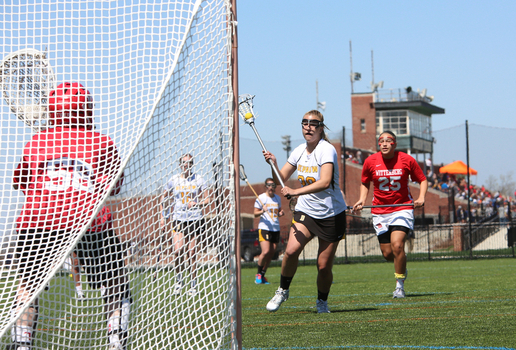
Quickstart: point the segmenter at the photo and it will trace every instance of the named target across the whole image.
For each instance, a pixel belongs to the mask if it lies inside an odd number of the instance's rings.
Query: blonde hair
[[[329,129],[324,123],[324,117],[322,113],[320,111],[316,110],[312,110],[308,112],[302,117],[305,117],[311,115],[316,117],[320,120],[319,121],[323,123],[323,127],[321,136],[325,141],[330,142],[328,138],[324,129]]]

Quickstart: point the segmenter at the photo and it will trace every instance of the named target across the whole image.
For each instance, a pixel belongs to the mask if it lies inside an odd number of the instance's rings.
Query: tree
[[[493,175],[489,176],[486,182],[486,188],[492,192],[498,191],[501,195],[508,197],[512,197],[515,189],[516,189],[516,182],[513,178],[513,173],[514,172],[510,171],[506,174],[500,174],[498,179]]]

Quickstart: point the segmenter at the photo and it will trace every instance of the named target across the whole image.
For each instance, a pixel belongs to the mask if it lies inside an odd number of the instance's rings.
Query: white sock
[[[109,340],[110,344],[117,346],[121,346],[121,345],[118,334],[116,333],[114,333],[109,335]]]
[[[119,331],[120,329],[120,318],[118,314],[119,312],[116,310],[110,317],[108,320],[108,333],[110,333],[114,331]],[[118,340],[118,335],[117,338]],[[115,315],[116,313],[116,317]]]
[[[180,285],[182,285],[182,273],[178,273],[176,277],[176,283]]]
[[[77,295],[81,297],[84,297],[82,286],[83,285],[79,285],[75,287]]]
[[[397,279],[396,282],[396,288],[399,288],[404,289],[404,279]]]
[[[17,325],[12,327],[12,338],[13,342],[23,342],[30,343],[32,338],[33,328],[28,326],[17,326]]]

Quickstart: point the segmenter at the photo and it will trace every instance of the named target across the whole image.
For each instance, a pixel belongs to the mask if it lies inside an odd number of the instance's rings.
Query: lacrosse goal
[[[3,185],[0,230],[2,234],[0,297],[0,349],[28,340],[32,349],[237,349],[239,344],[238,275],[235,242],[237,216],[234,156],[234,95],[232,81],[232,37],[236,31],[231,0],[146,0],[136,1],[52,0],[46,1],[6,2],[0,5],[0,39],[2,103],[1,176]],[[36,227],[45,235],[55,229],[54,224],[42,223],[36,216],[34,189],[57,201],[60,191],[69,191],[66,186],[81,186],[90,189],[86,183],[98,181],[85,165],[67,155],[56,161],[48,150],[56,148],[47,143],[47,160],[36,166],[41,177],[17,168],[25,156],[28,142],[58,127],[50,111],[50,94],[64,82],[79,82],[92,99],[93,132],[107,136],[116,147],[119,163],[104,181],[88,208],[78,208],[73,225],[69,225],[48,248],[43,261],[21,261],[20,242],[25,238],[23,252],[41,250],[41,240],[29,241],[18,221],[31,201],[33,215],[27,229]],[[185,174],[181,162],[187,153],[193,160],[189,175],[203,180],[202,190],[196,194],[204,203],[195,203],[203,224],[192,229],[175,222],[174,211],[180,207],[177,190],[168,186],[171,176]],[[106,208],[111,212],[110,224],[115,236],[103,240],[102,250],[86,238]],[[110,265],[84,267],[85,255],[91,254],[102,262],[110,254]],[[32,331],[22,317],[31,312],[37,314]],[[114,326],[125,332],[124,341],[115,341]],[[37,183],[60,176],[52,188]],[[31,333],[28,337],[20,338],[27,328]],[[63,215],[61,223],[72,216]],[[118,301],[116,294],[124,292]]]

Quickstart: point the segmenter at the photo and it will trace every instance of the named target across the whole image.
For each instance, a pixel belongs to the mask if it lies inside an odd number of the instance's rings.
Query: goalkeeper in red
[[[369,193],[370,183],[373,182],[374,188],[372,205],[380,205],[407,204],[411,206],[381,207],[372,209],[374,227],[376,231],[382,253],[385,259],[394,262],[396,285],[393,298],[405,298],[404,283],[407,276],[406,263],[406,257],[404,247],[407,237],[414,225],[414,219],[413,208],[418,208],[424,205],[428,185],[425,175],[414,158],[405,153],[396,151],[396,135],[390,131],[385,131],[379,136],[378,143],[380,151],[367,158],[363,166],[360,191],[360,198],[353,207],[354,211],[361,210]],[[411,180],[420,183],[420,193],[418,199],[413,200],[409,188],[409,175]]]
[[[72,241],[90,221],[120,170],[121,162],[114,142],[107,136],[93,131],[93,106],[91,93],[78,83],[63,83],[49,93],[49,127],[33,136],[24,148],[21,161],[14,172],[13,187],[25,193],[25,203],[17,220],[18,239],[16,251],[20,281],[12,314],[16,316],[48,276],[48,272],[60,261],[59,255],[69,249]],[[104,207],[92,225],[79,241],[75,250],[86,272],[90,286],[101,290],[107,322],[107,335],[110,350],[125,350],[131,298],[120,242],[111,225],[111,213]],[[12,328],[12,344],[6,349],[31,350],[39,314],[37,297],[21,314]],[[118,193],[122,184],[122,175],[110,194]]]

